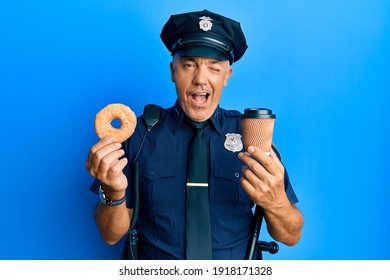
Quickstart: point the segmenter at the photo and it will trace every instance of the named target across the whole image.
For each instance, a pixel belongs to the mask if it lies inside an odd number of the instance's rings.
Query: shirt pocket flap
[[[140,175],[148,180],[152,181],[175,176],[176,162],[172,160],[146,160],[148,161],[140,162]]]
[[[241,169],[242,165],[241,163],[237,161],[225,160],[215,160],[214,169],[214,173],[215,177],[226,179],[237,183],[239,182],[241,175]]]

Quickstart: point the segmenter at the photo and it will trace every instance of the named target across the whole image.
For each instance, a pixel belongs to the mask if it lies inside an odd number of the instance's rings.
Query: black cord
[[[254,215],[251,227],[251,234],[248,243],[246,255],[245,259],[249,260],[253,260],[255,256],[255,253],[257,248],[258,238],[259,238],[262,221],[264,215],[262,207],[256,206]]]
[[[159,106],[150,104],[145,106],[144,111],[144,118],[147,128],[144,134],[139,148],[133,161],[133,192],[133,213],[126,241],[124,250],[122,254],[122,259],[129,259],[134,260],[138,259],[138,233],[137,224],[139,212],[139,207],[140,201],[139,196],[139,188],[140,166],[137,160],[140,153],[144,144],[147,134],[158,122],[161,116],[162,108]]]

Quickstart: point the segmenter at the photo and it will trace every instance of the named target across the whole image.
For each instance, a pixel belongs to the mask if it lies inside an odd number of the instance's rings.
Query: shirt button
[[[154,170],[150,170],[149,173],[149,175],[154,175]]]
[[[241,175],[237,172],[235,174],[236,179],[237,178]]]

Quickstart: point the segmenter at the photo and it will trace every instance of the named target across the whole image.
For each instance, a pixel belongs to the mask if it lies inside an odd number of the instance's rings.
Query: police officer
[[[253,205],[259,205],[263,209],[268,231],[275,240],[292,246],[300,240],[303,216],[295,205],[298,201],[283,165],[274,151],[268,156],[254,146],[243,152],[240,145],[241,125],[239,112],[220,108],[219,103],[222,92],[232,74],[231,65],[240,59],[247,49],[246,40],[238,22],[207,10],[195,12],[172,15],[162,29],[161,38],[173,57],[170,67],[171,77],[176,89],[177,100],[173,107],[163,110],[158,124],[144,137],[147,127],[140,116],[135,132],[125,143],[114,143],[111,136],[103,139],[94,145],[89,152],[86,166],[96,180],[91,189],[104,194],[95,211],[95,218],[102,237],[109,244],[116,244],[128,231],[133,212],[133,161],[142,143],[142,148],[137,156],[140,167],[140,207],[137,225],[139,229],[138,259],[189,259],[187,253],[188,233],[185,226],[188,221],[187,198],[189,152],[194,134],[193,123],[205,123],[202,131],[207,147],[207,188],[211,241],[211,254],[204,259],[244,259],[250,233]],[[226,135],[237,135],[235,144],[227,143],[231,138]]]

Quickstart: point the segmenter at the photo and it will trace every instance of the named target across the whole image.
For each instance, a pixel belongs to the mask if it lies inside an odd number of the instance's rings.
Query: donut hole
[[[111,126],[117,129],[119,129],[121,127],[122,123],[120,119],[119,118],[115,118],[111,121],[110,125],[111,123]]]

